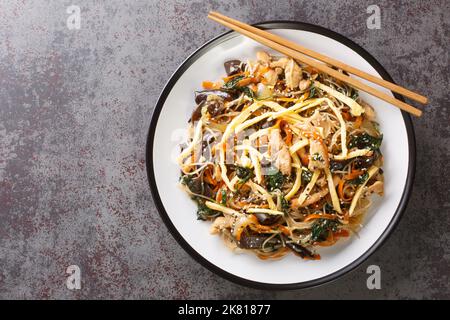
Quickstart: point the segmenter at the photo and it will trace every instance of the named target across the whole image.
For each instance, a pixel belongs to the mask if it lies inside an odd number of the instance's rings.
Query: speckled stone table
[[[49,298],[53,299],[98,298],[212,298],[216,299],[273,298],[304,299],[317,298],[450,298],[449,278],[450,272],[450,195],[449,33],[450,1],[276,1],[226,1],[9,1],[0,1],[0,298]],[[146,177],[144,149],[152,109],[161,90],[175,68],[196,48],[226,30],[205,18],[212,8],[251,23],[274,19],[297,20],[321,25],[343,34],[364,47],[382,63],[397,82],[428,96],[430,100],[421,119],[414,119],[417,141],[417,170],[413,193],[403,218],[390,239],[360,267],[336,281],[313,289],[284,292],[268,292],[241,287],[217,276],[194,261],[174,240],[160,218],[152,201]],[[66,287],[66,267],[73,264],[80,266],[82,273],[82,289],[70,291]],[[369,264],[379,265],[382,272],[382,290],[368,290],[366,269]],[[381,29],[366,28],[367,6],[377,4],[381,10]],[[69,29],[66,23],[69,5],[80,6],[80,29]]]

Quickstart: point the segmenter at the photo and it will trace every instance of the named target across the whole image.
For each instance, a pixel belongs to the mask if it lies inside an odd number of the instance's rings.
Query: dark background
[[[450,298],[449,278],[450,272],[450,203],[449,198],[450,124],[448,87],[449,81],[449,1],[135,1],[14,1],[0,1],[0,298],[232,298]],[[424,117],[413,120],[417,139],[417,172],[412,196],[402,220],[389,240],[359,268],[336,281],[313,289],[285,292],[267,292],[242,287],[222,279],[195,262],[174,240],[161,220],[151,198],[145,171],[145,141],[152,109],[163,86],[177,66],[195,49],[226,29],[205,18],[211,8],[250,23],[279,19],[303,21],[320,25],[345,35],[367,49],[391,74],[398,83],[429,97],[430,103],[423,107]],[[82,272],[82,290],[70,291],[65,286],[65,268],[72,264],[80,265]],[[380,265],[382,275],[382,290],[368,290],[366,268],[372,264]],[[382,16],[380,31],[366,28],[367,6],[378,3]],[[73,4],[81,7],[81,30],[68,30],[66,8]]]

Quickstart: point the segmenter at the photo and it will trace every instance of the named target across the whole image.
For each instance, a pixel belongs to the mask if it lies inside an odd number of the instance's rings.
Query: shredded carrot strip
[[[355,121],[354,126],[355,129],[359,129],[362,123],[362,116],[358,116]]]
[[[258,73],[262,75],[266,73],[270,70],[271,70],[271,68],[267,66],[264,66],[266,67],[262,67],[259,71],[258,69]]]
[[[337,231],[334,233],[335,238],[336,237],[348,237],[350,235],[349,231],[344,229],[341,229]]]
[[[236,77],[244,75],[244,72],[238,72],[238,73],[222,78],[225,83],[231,80]]]
[[[314,219],[321,219],[319,218],[328,219],[336,219],[336,216],[328,214],[310,214],[305,218],[304,222],[307,222]]]
[[[246,86],[252,83],[256,83],[259,81],[255,78],[253,77],[251,78],[245,78],[241,80],[237,83],[237,86],[240,87]]]
[[[350,121],[352,118],[352,117],[349,112],[345,111],[342,111],[342,115],[343,117],[346,121]]]
[[[278,225],[278,228],[281,230],[283,234],[287,236],[291,235],[291,233],[289,229],[282,225]]]
[[[291,145],[292,145],[293,136],[292,131],[289,127],[289,126],[284,120],[281,125],[282,129],[285,133],[286,135],[285,139],[285,143],[290,146]]]
[[[301,149],[297,151],[297,152],[300,157],[302,164],[302,165],[307,166],[308,166],[309,162],[309,158],[307,153],[306,152],[304,148],[301,148]]]
[[[355,170],[345,176],[344,177],[343,179],[346,180],[351,180],[356,178],[362,174],[365,173],[361,170]]]
[[[203,81],[202,83],[202,87],[207,90],[218,89],[220,89],[221,85],[221,83],[219,82]]]
[[[205,170],[204,177],[205,181],[210,184],[214,186],[218,183],[213,179],[211,172],[211,170],[207,169],[209,170]]]
[[[341,179],[338,184],[338,192],[339,198],[345,200],[349,200],[345,198],[344,191],[344,186],[345,180],[343,179]]]
[[[360,170],[353,170],[352,172],[344,176],[343,179],[340,180],[338,184],[338,192],[339,198],[345,201],[348,201],[352,198],[346,198],[344,192],[344,186],[346,181],[354,179],[364,173],[364,171]]]

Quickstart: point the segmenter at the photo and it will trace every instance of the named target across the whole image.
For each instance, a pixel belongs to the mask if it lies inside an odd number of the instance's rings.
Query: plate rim
[[[355,269],[370,257],[376,250],[380,248],[391,235],[399,222],[407,206],[412,190],[415,173],[416,161],[416,148],[414,128],[410,115],[405,112],[401,111],[405,125],[408,141],[408,167],[405,185],[399,204],[391,220],[386,228],[370,248],[349,264],[338,270],[325,276],[316,279],[300,282],[278,284],[255,281],[243,278],[224,270],[205,258],[192,247],[181,235],[172,222],[165,209],[158,192],[153,167],[153,146],[156,129],[160,114],[165,102],[173,87],[185,71],[200,57],[211,48],[238,35],[236,32],[230,30],[215,37],[198,48],[180,64],[164,86],[153,110],[147,136],[146,149],[146,161],[147,177],[153,200],[160,216],[172,235],[181,247],[196,261],[214,273],[232,282],[249,287],[268,290],[290,290],[314,287],[334,281]],[[353,41],[339,33],[318,25],[298,21],[278,20],[273,20],[252,24],[263,29],[289,29],[313,32],[330,38],[348,47],[357,53],[371,65],[385,80],[395,83],[390,75],[386,70],[369,52]],[[403,97],[393,92],[396,99],[404,101]]]

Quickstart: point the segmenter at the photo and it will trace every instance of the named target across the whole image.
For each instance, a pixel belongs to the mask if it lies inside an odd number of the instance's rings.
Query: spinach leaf
[[[246,182],[253,177],[253,173],[252,169],[238,166],[236,166],[236,174],[241,181],[239,182],[244,183]]]
[[[244,76],[240,75],[242,76],[237,76],[233,78],[227,82],[222,85],[223,89],[232,90],[237,88],[237,85],[240,80],[244,79]]]
[[[312,155],[312,159],[315,161],[323,162],[324,160],[322,156],[323,155],[318,154],[320,153],[315,153]]]
[[[196,178],[195,180],[192,176],[189,175],[185,175],[181,177],[181,182],[182,184],[187,186],[187,187],[191,192],[201,194],[203,190],[203,184],[201,180],[201,179]]]
[[[224,207],[226,205],[227,199],[227,194],[225,190],[222,190],[221,193],[221,203]]]
[[[309,91],[309,97],[307,98],[313,98],[317,96],[317,90],[314,85],[312,85]]]
[[[334,209],[333,205],[327,202],[324,207],[324,211],[329,214],[332,214],[337,212]]]
[[[254,98],[254,92],[248,87],[240,87],[239,90],[249,97],[252,98]]]
[[[276,189],[281,189],[285,181],[285,178],[283,174],[279,171],[276,172],[267,176],[266,177],[266,185],[269,191],[273,191]]]
[[[340,224],[339,222],[334,220],[328,219],[317,219],[314,223],[312,227],[312,232],[311,241],[314,242],[321,241],[325,241],[329,235],[329,232],[335,232]]]
[[[311,180],[312,176],[312,172],[309,170],[305,168],[303,168],[302,171],[302,181],[306,183],[309,183]]]
[[[375,151],[379,149],[382,143],[383,136],[378,137],[380,138],[374,137],[366,133],[363,133],[352,137],[349,144],[349,148],[357,147],[357,148],[361,149],[368,148]]]
[[[336,172],[337,171],[342,171],[349,162],[350,160],[337,161],[335,160],[330,160],[330,169],[332,173]]]
[[[194,197],[193,199],[197,202],[198,209],[197,210],[197,219],[200,220],[207,220],[211,218],[219,216],[221,212],[211,209],[207,207],[204,200],[198,197]]]
[[[364,183],[369,177],[368,173],[367,172],[362,174],[356,178],[348,181],[349,184],[355,185],[359,185]]]
[[[249,87],[245,86],[242,87],[238,86],[239,81],[245,78],[245,77],[241,75],[242,76],[237,76],[233,78],[229,81],[225,83],[222,87],[223,89],[228,90],[236,90],[240,92],[242,92],[246,95],[252,98],[254,98],[254,94],[252,90]]]
[[[290,207],[289,203],[285,198],[283,195],[281,198],[281,208],[283,212],[287,213],[287,211],[288,211]]]

